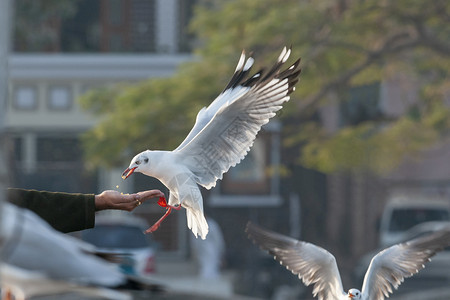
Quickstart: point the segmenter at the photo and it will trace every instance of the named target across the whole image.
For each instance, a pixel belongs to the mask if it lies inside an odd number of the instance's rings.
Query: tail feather
[[[197,211],[193,209],[189,208],[186,209],[187,223],[188,227],[193,233],[195,237],[196,237],[200,236],[203,240],[204,238],[205,240],[207,233],[208,235],[209,227],[205,218],[202,211]]]

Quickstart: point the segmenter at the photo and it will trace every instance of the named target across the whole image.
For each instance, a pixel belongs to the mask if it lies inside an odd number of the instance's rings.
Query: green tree
[[[89,93],[81,99],[83,107],[103,117],[102,122],[86,134],[84,140],[87,157],[92,164],[113,164],[129,160],[131,154],[147,148],[172,148],[179,144],[192,126],[199,108],[210,103],[222,89],[231,75],[241,49],[255,51],[257,67],[274,59],[285,44],[293,46],[293,57],[303,57],[301,80],[290,102],[283,110],[283,117],[288,119],[286,146],[302,146],[297,160],[306,166],[327,172],[343,169],[357,170],[366,169],[382,172],[394,167],[405,154],[414,154],[447,135],[450,126],[449,109],[444,102],[449,93],[450,47],[448,40],[450,33],[450,2],[441,0],[432,1],[408,0],[388,1],[370,0],[310,1],[286,0],[282,2],[271,0],[244,0],[216,1],[200,1],[191,24],[191,29],[197,38],[199,46],[195,50],[196,60],[182,66],[172,78],[148,80],[134,85],[107,88]],[[317,110],[331,99],[346,102],[353,88],[373,84],[390,75],[399,71],[408,73],[418,79],[421,102],[410,107],[405,115],[395,118],[379,117],[343,125],[338,131],[328,132],[322,128],[316,117]]]

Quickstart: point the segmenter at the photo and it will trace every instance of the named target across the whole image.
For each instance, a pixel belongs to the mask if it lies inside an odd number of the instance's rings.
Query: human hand
[[[158,197],[164,197],[164,193],[158,190],[150,190],[137,193],[133,194],[123,194],[117,191],[111,190],[106,190],[99,194],[100,195],[95,195],[95,206],[97,211],[101,210],[110,209],[115,209],[122,210],[131,211],[141,204],[145,201],[152,198]]]

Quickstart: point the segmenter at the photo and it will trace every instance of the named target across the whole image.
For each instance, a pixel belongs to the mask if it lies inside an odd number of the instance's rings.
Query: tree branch
[[[437,38],[427,31],[423,23],[421,22],[417,22],[416,21],[415,26],[424,46],[429,48],[438,53],[445,56],[450,56],[450,45],[444,41],[443,41],[438,38]]]
[[[406,32],[400,32],[388,38],[380,49],[372,52],[368,52],[366,59],[362,62],[349,69],[340,76],[329,81],[320,91],[303,101],[298,105],[298,109],[302,111],[317,103],[328,94],[333,91],[337,90],[345,85],[355,76],[366,68],[380,60],[387,55],[398,53],[406,49],[411,48],[420,44],[419,38],[411,38],[411,34]],[[403,42],[398,43],[399,40]]]

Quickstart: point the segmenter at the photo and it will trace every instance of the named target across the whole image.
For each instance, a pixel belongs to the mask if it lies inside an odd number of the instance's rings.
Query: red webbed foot
[[[166,200],[165,197],[160,197],[157,203],[160,206],[166,208],[166,213],[154,224],[148,229],[143,233],[151,233],[157,230],[164,219],[171,213],[172,209],[178,210],[182,209],[180,205],[176,206],[169,205]]]
[[[160,197],[157,203],[158,205],[167,209],[171,209],[170,208],[177,210],[180,210],[181,208],[181,206],[180,205],[174,206],[168,204],[166,198],[164,197]]]

